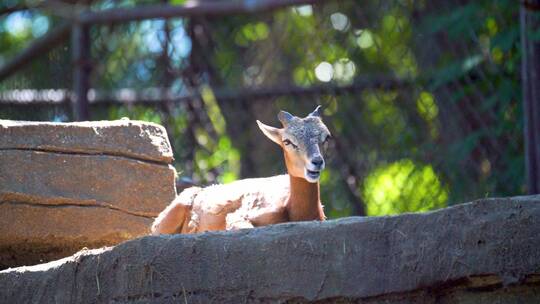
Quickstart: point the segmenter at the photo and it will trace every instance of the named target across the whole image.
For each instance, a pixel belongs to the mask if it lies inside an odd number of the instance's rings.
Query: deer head
[[[293,176],[303,178],[311,183],[315,183],[319,180],[321,171],[325,168],[325,162],[322,153],[322,146],[327,142],[330,137],[330,133],[322,121],[320,113],[320,105],[311,113],[303,118],[297,117],[285,111],[279,111],[278,118],[284,128],[277,128],[266,125],[257,120],[258,126],[267,137],[283,148],[286,166],[289,174]]]

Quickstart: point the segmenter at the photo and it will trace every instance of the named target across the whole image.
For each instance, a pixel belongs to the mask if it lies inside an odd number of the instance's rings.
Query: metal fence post
[[[530,194],[540,193],[540,41],[536,41],[531,37],[531,33],[535,30],[540,29],[540,19],[537,11],[540,6],[540,0],[529,0],[522,3],[520,10],[522,49],[522,81],[524,125],[525,159],[527,187],[527,192]]]
[[[72,103],[74,119],[78,121],[89,120],[90,118],[87,93],[90,87],[90,74],[91,70],[90,57],[90,48],[89,25],[85,25],[75,22],[73,25],[71,40],[72,40],[73,76],[73,90]]]

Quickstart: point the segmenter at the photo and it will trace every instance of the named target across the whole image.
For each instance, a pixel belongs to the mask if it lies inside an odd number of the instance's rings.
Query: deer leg
[[[180,233],[187,217],[190,215],[194,198],[201,189],[197,187],[193,187],[185,190],[168,206],[162,211],[152,224],[151,231],[152,235]]]

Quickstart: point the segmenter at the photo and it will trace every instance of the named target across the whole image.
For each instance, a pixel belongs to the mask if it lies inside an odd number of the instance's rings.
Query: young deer
[[[320,106],[303,119],[282,111],[277,115],[284,128],[278,129],[264,124],[257,120],[257,124],[264,134],[283,149],[288,174],[264,178],[245,179],[222,185],[215,185],[204,188],[192,187],[185,190],[157,217],[151,228],[152,234],[193,233],[215,230],[232,230],[292,221],[325,220],[323,207],[320,201],[319,180],[320,174],[325,165],[320,147],[328,141],[330,133],[320,118]]]

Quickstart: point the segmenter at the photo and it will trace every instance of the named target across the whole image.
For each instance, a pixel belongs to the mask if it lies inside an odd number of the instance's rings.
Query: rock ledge
[[[428,213],[372,218],[355,217],[323,222],[292,223],[242,231],[138,238],[111,248],[85,251],[66,259],[41,265],[11,269],[0,272],[0,303],[34,302],[117,303],[186,303],[212,302],[219,303],[303,303],[313,301],[347,303],[537,303],[540,299],[540,195],[502,199],[485,199]]]

